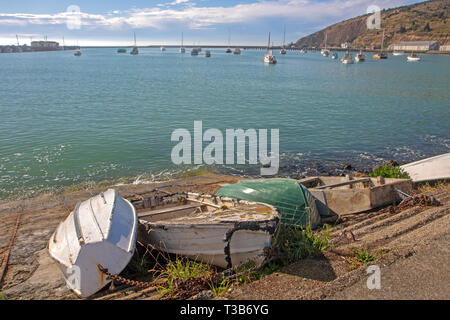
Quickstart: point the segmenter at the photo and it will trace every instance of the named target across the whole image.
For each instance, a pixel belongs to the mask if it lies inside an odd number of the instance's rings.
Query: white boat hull
[[[450,179],[450,153],[444,154],[422,160],[407,164],[401,166],[402,169],[409,174],[413,182],[422,182],[440,180],[446,180]]]
[[[148,243],[165,252],[188,257],[192,259],[224,268],[236,267],[251,261],[257,265],[261,265],[266,257],[264,249],[271,246],[273,236],[277,229],[280,220],[278,211],[274,207],[264,204],[260,204],[217,197],[206,196],[214,200],[207,203],[218,203],[216,211],[196,212],[171,219],[167,215],[159,220],[153,216],[151,219],[141,218],[140,222],[147,232],[141,233],[144,242]],[[231,208],[231,212],[221,209],[224,204]],[[243,205],[247,211],[243,211]]]
[[[65,221],[61,223],[51,238],[48,245],[48,252],[61,270],[65,279],[67,286],[78,295],[82,297],[90,297],[112,281],[97,268],[99,264],[113,274],[119,274],[127,265],[134,254],[137,230],[137,216],[134,207],[126,200],[120,197],[115,190],[110,190],[81,203],[76,208]]]
[[[419,57],[409,57],[408,55],[407,59],[408,61],[417,62],[415,61],[419,61],[422,59]]]

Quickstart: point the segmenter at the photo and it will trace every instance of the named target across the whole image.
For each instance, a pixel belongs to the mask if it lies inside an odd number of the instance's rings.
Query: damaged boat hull
[[[248,202],[218,197],[193,194],[186,194],[186,201],[198,204],[198,208],[189,210],[187,215],[173,213],[171,218],[171,213],[164,212],[165,216],[160,220],[157,216],[161,213],[155,212],[139,213],[141,225],[145,228],[144,241],[167,253],[186,256],[195,260],[223,268],[232,268],[250,262],[260,266],[266,258],[265,249],[272,245],[272,239],[278,227],[279,221],[279,212],[273,207],[265,204]]]

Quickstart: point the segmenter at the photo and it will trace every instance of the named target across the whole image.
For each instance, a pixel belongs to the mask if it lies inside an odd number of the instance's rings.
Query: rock
[[[345,163],[343,167],[343,170],[352,170],[352,168],[351,164]]]
[[[388,161],[384,164],[388,167],[395,167],[399,166],[399,163],[394,160],[390,160]]]

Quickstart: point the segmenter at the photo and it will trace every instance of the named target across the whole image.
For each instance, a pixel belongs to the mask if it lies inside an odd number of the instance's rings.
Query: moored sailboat
[[[270,31],[269,33],[269,39],[267,49],[266,55],[265,53],[264,58],[264,63],[267,64],[276,64],[277,62],[276,57],[274,56],[270,46]]]
[[[132,55],[138,55],[139,53],[139,52],[136,41],[136,35],[134,32],[134,46],[131,52],[129,53]]]

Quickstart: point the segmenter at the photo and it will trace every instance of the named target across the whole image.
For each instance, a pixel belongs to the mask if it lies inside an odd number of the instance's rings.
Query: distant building
[[[441,45],[440,47],[440,51],[446,52],[450,52],[450,44],[445,44],[447,45]]]
[[[45,51],[60,50],[59,44],[58,42],[50,41],[32,41],[31,44],[32,50],[35,51]]]
[[[341,43],[341,48],[348,49],[352,48],[351,47],[351,43],[349,42],[344,42],[346,43]]]
[[[422,52],[433,50],[439,50],[440,43],[437,41],[416,41],[414,42],[401,42],[397,44],[393,44],[389,46],[390,51],[391,50],[408,51],[424,51]]]

